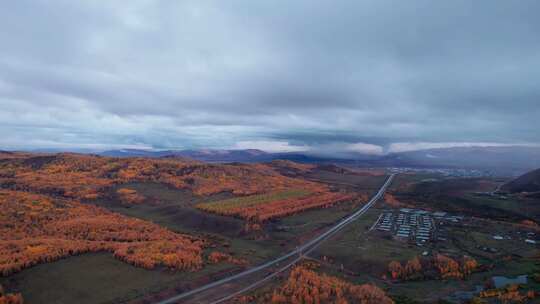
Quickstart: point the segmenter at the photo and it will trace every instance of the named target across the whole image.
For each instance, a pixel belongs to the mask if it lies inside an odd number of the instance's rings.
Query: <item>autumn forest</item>
[[[0,158],[0,275],[7,276],[37,264],[50,262],[70,256],[93,252],[108,252],[117,259],[137,267],[148,269],[163,267],[176,271],[197,271],[209,264],[225,262],[242,266],[247,262],[222,252],[205,250],[209,243],[201,236],[175,232],[151,222],[113,212],[92,203],[97,199],[111,195],[111,189],[117,189],[112,193],[126,206],[145,203],[145,197],[134,189],[122,186],[131,182],[155,182],[177,189],[187,190],[200,197],[221,193],[229,193],[234,198],[198,204],[195,208],[212,213],[240,218],[246,221],[248,227],[261,227],[265,221],[310,209],[327,207],[350,199],[366,199],[360,196],[331,189],[327,185],[280,174],[276,168],[268,164],[208,164],[186,159],[111,158],[76,154],[38,155],[22,153],[3,153]],[[4,295],[2,301],[15,304],[20,295]]]

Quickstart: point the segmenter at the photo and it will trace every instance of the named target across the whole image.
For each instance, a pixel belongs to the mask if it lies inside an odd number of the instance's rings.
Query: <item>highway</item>
[[[322,242],[332,236],[362,215],[382,197],[396,174],[391,174],[375,195],[365,204],[359,209],[339,222],[323,233],[291,251],[277,258],[239,273],[205,285],[156,303],[157,304],[172,304],[178,301],[203,292],[238,279],[268,268],[279,265],[279,263],[297,255],[293,260],[276,271],[265,277],[261,280],[253,283],[237,292],[231,293],[212,303],[220,303],[256,287],[283,271],[291,267],[304,256],[316,249]]]

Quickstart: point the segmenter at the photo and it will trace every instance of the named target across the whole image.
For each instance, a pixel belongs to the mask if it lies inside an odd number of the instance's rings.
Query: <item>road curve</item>
[[[227,283],[264,269],[275,265],[295,255],[299,256],[294,260],[270,275],[233,294],[235,296],[255,287],[279,273],[294,265],[297,261],[317,248],[323,241],[332,236],[366,212],[371,207],[382,197],[396,174],[391,174],[375,195],[364,205],[358,210],[351,214],[323,233],[291,251],[277,258],[239,273],[219,280],[167,299],[156,303],[157,304],[171,304],[188,297]],[[218,303],[228,299],[232,298],[232,295],[228,295],[213,303]]]

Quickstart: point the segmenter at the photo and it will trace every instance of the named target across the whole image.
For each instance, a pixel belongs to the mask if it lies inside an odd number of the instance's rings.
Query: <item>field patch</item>
[[[197,272],[182,272],[159,269],[150,270],[136,267],[120,261],[108,253],[100,252],[75,256],[49,263],[40,264],[7,277],[0,277],[0,282],[8,292],[22,293],[26,304],[54,303],[59,304],[92,304],[96,303],[109,304],[130,303],[135,299],[155,294],[171,288],[187,289],[192,288],[192,283],[207,278],[211,278],[213,273],[219,273],[232,267],[229,263],[209,264]]]
[[[353,195],[341,192],[319,191],[300,189],[288,189],[290,190],[234,198],[199,204],[195,207],[201,210],[222,215],[233,216],[239,217],[247,220],[260,222],[293,214],[306,210],[316,208],[327,207],[346,200],[352,199]]]

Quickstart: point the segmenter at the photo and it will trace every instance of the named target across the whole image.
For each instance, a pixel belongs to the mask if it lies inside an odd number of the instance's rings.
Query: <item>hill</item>
[[[0,187],[16,190],[31,191],[49,195],[60,196],[77,199],[93,199],[102,196],[104,190],[118,184],[132,182],[156,182],[165,184],[178,189],[183,189],[191,191],[197,195],[206,195],[224,192],[229,192],[239,195],[245,195],[308,186],[312,183],[282,175],[271,167],[263,164],[242,164],[238,163],[220,164],[212,164],[188,160],[184,158],[166,157],[157,159],[135,157],[117,158],[71,153],[65,153],[45,155],[37,155],[25,153],[14,153],[0,163]]]
[[[123,149],[119,150],[107,150],[99,154],[103,156],[116,157],[146,157],[150,158],[173,157],[182,157],[210,162],[223,162],[246,161],[253,162],[271,159],[270,154],[256,149],[238,150],[214,150],[210,149],[192,150],[151,150],[129,149]]]
[[[376,167],[405,167],[428,168],[460,168],[489,170],[504,175],[518,175],[533,169],[540,167],[540,148],[536,147],[508,146],[502,147],[460,147],[431,149],[393,153],[379,157],[379,158],[363,162],[363,164]]]
[[[221,195],[229,198],[195,206],[187,204],[185,208],[191,210],[191,216],[198,209],[204,212],[244,218],[251,223],[289,215],[310,209],[327,207],[351,198],[351,194],[332,191],[326,185],[281,174],[278,169],[269,164],[211,164],[174,157],[162,158],[143,158],[139,157],[117,158],[74,153],[42,154],[7,152],[0,155],[0,223],[0,236],[0,276],[6,276],[34,265],[88,252],[110,252],[117,258],[133,265],[150,269],[163,266],[177,270],[200,270],[204,265],[203,250],[207,244],[202,238],[172,231],[149,222],[112,212],[96,205],[108,200],[118,200],[126,209],[141,204],[161,204],[150,200],[132,186],[144,184],[148,186],[160,184],[164,192],[178,190],[185,191],[198,200],[205,201],[213,195]],[[306,166],[289,162],[280,164],[280,168],[304,168]],[[198,213],[199,218],[205,215]]]
[[[305,163],[309,163],[335,161],[341,160],[307,155],[302,153],[271,153],[255,149],[233,150],[208,149],[194,150],[163,150],[159,151],[155,150],[125,149],[119,150],[110,150],[99,153],[100,156],[117,157],[141,157],[152,158],[179,157],[213,163],[236,162],[250,163],[261,162],[268,162],[279,159]]]
[[[524,174],[506,184],[501,187],[501,191],[513,193],[524,192],[540,192],[540,168],[535,170],[531,171]]]
[[[505,175],[518,175],[533,169],[540,167],[540,147],[510,146],[503,147],[461,147],[429,149],[414,151],[396,152],[383,155],[367,155],[356,153],[351,153],[339,158],[318,155],[314,152],[304,153],[299,152],[289,153],[271,153],[253,149],[241,150],[171,150],[163,151],[127,149],[123,150],[111,150],[100,153],[99,155],[117,157],[139,157],[158,158],[174,156],[187,158],[207,162],[241,162],[245,163],[264,162],[269,162],[273,160],[287,160],[299,163],[318,164],[338,164],[350,166],[371,167],[404,167],[427,168],[459,168],[488,170]]]

